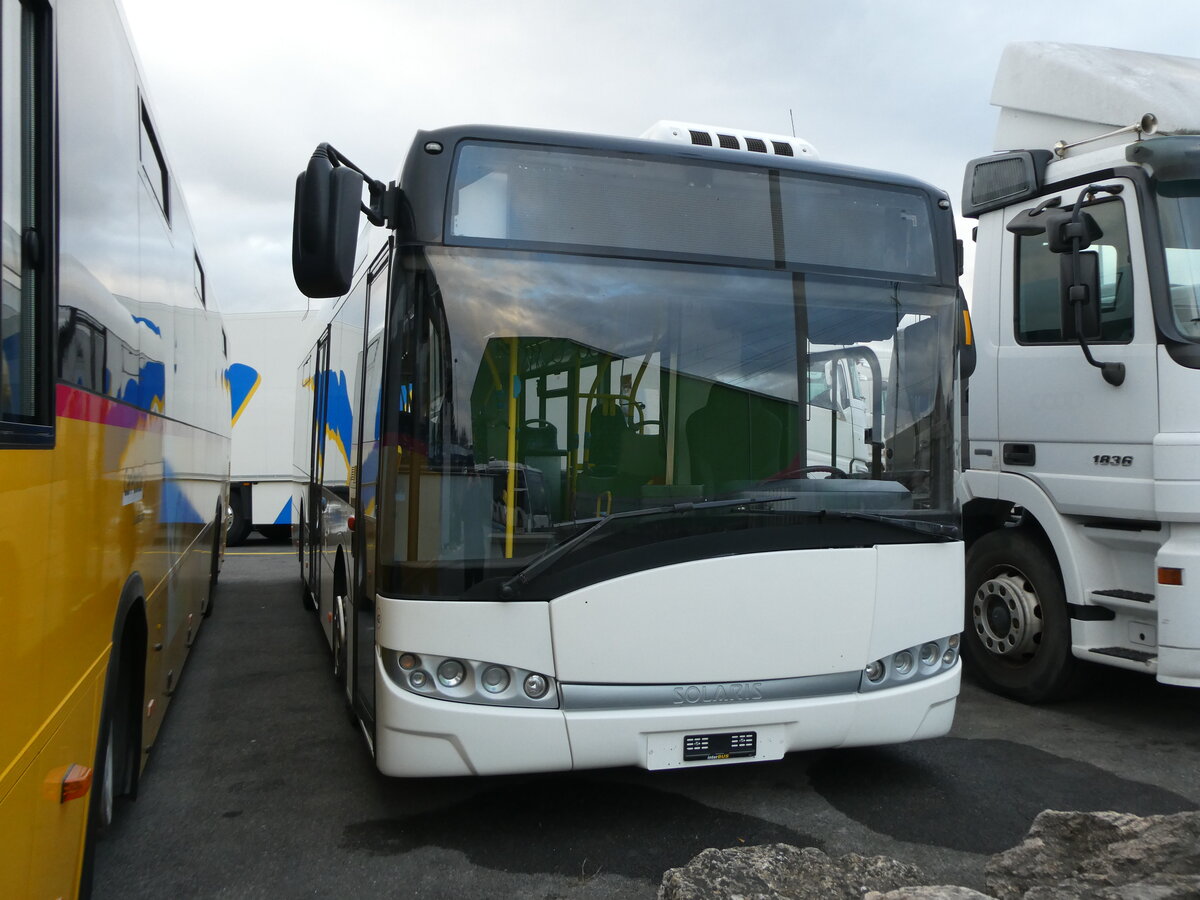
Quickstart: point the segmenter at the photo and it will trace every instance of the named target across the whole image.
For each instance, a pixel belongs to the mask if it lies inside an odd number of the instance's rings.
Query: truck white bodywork
[[[232,544],[241,543],[255,529],[269,536],[285,537],[298,519],[293,502],[293,456],[295,417],[295,372],[315,316],[305,310],[285,310],[226,315],[226,328],[229,342],[232,439],[231,460],[231,507],[234,513],[228,540]]]
[[[1007,152],[970,163],[964,188],[964,213],[978,217],[976,265],[972,309],[978,364],[970,382],[968,465],[959,484],[967,532],[966,654],[986,683],[1003,693],[1033,702],[1060,696],[1081,685],[1087,674],[1078,659],[1151,673],[1164,683],[1200,686],[1200,400],[1200,136],[1200,60],[1073,45],[1038,43],[1009,46],[1002,59],[991,101],[1002,107],[995,145]],[[1088,246],[1052,253],[1049,236],[1086,212],[1100,226]],[[1072,302],[1070,290],[1088,279],[1072,269],[1073,252],[1093,257],[1099,278]],[[1084,324],[1085,348],[1077,337],[1076,314]]]

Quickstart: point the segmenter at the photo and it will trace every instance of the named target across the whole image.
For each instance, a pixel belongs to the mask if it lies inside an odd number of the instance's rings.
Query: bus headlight
[[[959,636],[956,634],[898,650],[890,656],[868,663],[863,670],[859,688],[859,692],[874,691],[909,684],[946,673],[959,663],[958,650]]]
[[[447,656],[409,651],[394,651],[383,649],[379,655],[379,660],[389,681],[398,688],[431,700],[440,700],[476,705],[555,709],[561,704],[555,678],[531,670],[492,661],[476,660],[459,656]]]
[[[463,682],[465,675],[465,668],[462,663],[455,659],[447,659],[440,664],[437,671],[439,682],[445,687],[456,687]]]
[[[496,694],[503,693],[508,687],[510,683],[510,677],[506,668],[498,666],[490,666],[484,670],[481,680],[482,685],[485,691],[492,694]]]
[[[549,683],[545,677],[539,674],[531,673],[524,678],[523,687],[526,695],[535,700],[544,697],[548,691]]]

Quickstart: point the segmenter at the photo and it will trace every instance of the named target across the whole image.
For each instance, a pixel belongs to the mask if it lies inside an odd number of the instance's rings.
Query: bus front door
[[[328,382],[330,347],[330,333],[327,328],[317,346],[312,377],[314,393],[312,432],[310,447],[310,476],[307,493],[305,530],[306,534],[305,576],[316,608],[320,610],[320,597],[321,585],[320,568],[323,539],[322,519],[321,515],[323,502],[322,491],[325,451],[325,439],[328,401]]]

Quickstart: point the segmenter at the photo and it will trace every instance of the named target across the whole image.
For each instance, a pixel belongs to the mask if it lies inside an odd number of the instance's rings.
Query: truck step
[[[1155,600],[1155,596],[1151,594],[1128,590],[1120,589],[1092,590],[1094,596],[1113,598],[1141,603],[1151,603]]]
[[[1156,660],[1157,656],[1155,653],[1119,647],[1109,647],[1107,648],[1090,648],[1089,652],[1094,654],[1112,657],[1133,662],[1148,664]]]

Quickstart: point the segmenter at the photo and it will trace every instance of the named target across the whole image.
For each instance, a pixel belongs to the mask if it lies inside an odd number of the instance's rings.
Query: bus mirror
[[[292,258],[294,279],[300,291],[309,297],[324,298],[341,296],[348,292],[353,275],[360,213],[362,205],[363,178],[359,173],[345,166],[334,166],[322,144],[313,155],[306,170],[297,177],[294,214]]]
[[[1100,295],[1099,254],[1093,250],[1074,254],[1063,254],[1060,258],[1060,300],[1062,331],[1064,340],[1078,340],[1081,329],[1084,340],[1093,341],[1101,338],[1099,293]],[[1073,257],[1078,257],[1079,279],[1075,279]],[[1076,306],[1081,311],[1077,320]]]
[[[960,378],[964,380],[969,379],[976,367],[977,355],[973,335],[973,329],[969,311],[963,292],[959,290],[958,297],[959,320],[958,327],[958,346]]]

